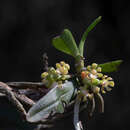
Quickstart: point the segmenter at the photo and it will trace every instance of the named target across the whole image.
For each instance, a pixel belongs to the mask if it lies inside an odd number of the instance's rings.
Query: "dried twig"
[[[11,90],[12,90],[8,85],[2,82],[0,82],[0,91],[7,96],[7,97],[16,107],[20,113],[25,119],[26,115],[26,112],[23,106],[16,98],[14,94]]]
[[[36,89],[41,88],[46,89],[46,86],[45,88],[43,82],[7,82],[6,84],[14,88],[21,89],[28,89],[28,88],[32,89]]]
[[[26,96],[24,95],[13,92],[15,97],[23,103],[30,107],[35,104],[35,102]],[[0,93],[0,97],[6,97],[6,94],[2,93]]]
[[[0,93],[0,97],[5,97],[6,95],[2,93]]]
[[[48,58],[47,53],[44,53],[43,56],[43,63],[44,67],[43,65],[43,71],[48,71]]]

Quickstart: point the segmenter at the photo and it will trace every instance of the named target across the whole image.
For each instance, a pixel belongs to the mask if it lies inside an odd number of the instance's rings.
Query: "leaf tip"
[[[117,61],[121,64],[123,61],[124,60],[119,60]]]
[[[62,33],[71,33],[71,31],[69,29],[65,28]]]
[[[99,16],[98,19],[100,22],[102,18],[102,16]]]

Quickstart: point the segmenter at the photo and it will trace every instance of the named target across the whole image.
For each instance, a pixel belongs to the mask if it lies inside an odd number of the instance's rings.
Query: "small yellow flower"
[[[61,67],[60,63],[56,63],[56,67],[57,69],[61,68]]]
[[[97,72],[101,72],[102,71],[101,67],[98,67],[97,70]]]
[[[43,72],[41,75],[41,77],[42,79],[46,77],[48,74],[47,72]]]
[[[91,66],[89,64],[87,67],[88,72],[89,71],[91,71]]]
[[[65,66],[65,62],[63,61],[62,61],[59,63],[63,66]]]
[[[65,66],[69,71],[70,67],[69,64],[65,64]]]
[[[98,65],[95,63],[93,63],[92,66],[93,69],[96,69]]]
[[[61,74],[65,75],[69,73],[68,72],[67,68],[63,67],[60,67],[59,70],[61,73]]]

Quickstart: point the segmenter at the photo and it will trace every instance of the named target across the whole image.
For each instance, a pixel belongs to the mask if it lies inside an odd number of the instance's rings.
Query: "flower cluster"
[[[58,83],[59,84],[63,84],[61,83],[70,78],[70,75],[68,75],[68,72],[70,68],[69,64],[67,64],[63,61],[59,62],[61,63],[56,63],[56,69],[52,67],[49,68],[47,72],[43,72],[41,75],[42,81],[45,85],[45,86],[49,88],[54,86],[53,85],[53,84]]]
[[[85,99],[86,97],[86,96],[90,98],[92,98],[94,93],[99,93],[101,91],[102,93],[106,93],[106,91],[110,91],[112,86],[113,88],[114,86],[114,82],[111,77],[106,76],[108,75],[104,75],[100,72],[102,71],[101,67],[98,67],[98,64],[94,63],[93,64],[86,67],[86,70],[82,71],[81,73],[81,77],[83,85],[84,86],[80,87],[80,89],[81,95],[85,95]]]

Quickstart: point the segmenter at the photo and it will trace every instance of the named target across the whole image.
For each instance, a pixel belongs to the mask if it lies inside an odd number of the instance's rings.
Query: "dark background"
[[[49,64],[54,66],[56,62],[60,61],[64,59],[68,63],[73,65],[72,58],[56,50],[51,44],[52,38],[60,34],[63,29],[67,28],[71,30],[77,42],[79,42],[82,35],[88,25],[96,18],[101,15],[102,17],[102,22],[98,24],[96,28],[91,32],[90,32],[86,43],[85,50],[86,63],[89,64],[93,62],[101,63],[118,59],[123,59],[124,62],[117,73],[111,74],[115,81],[116,85],[112,92],[109,93],[104,96],[105,104],[105,114],[97,114],[88,122],[86,122],[86,115],[81,113],[81,119],[83,120],[83,124],[87,127],[88,130],[100,129],[101,130],[108,130],[112,129],[125,130],[130,129],[129,117],[130,113],[130,97],[129,90],[130,92],[129,72],[130,74],[129,67],[130,63],[129,59],[130,37],[130,5],[127,1],[123,0],[110,0],[108,1],[102,0],[54,0],[2,0],[0,2],[0,81],[6,82],[9,81],[40,81],[40,75],[43,69],[42,58],[42,53],[47,52],[49,59]],[[30,125],[23,123],[19,115],[11,104],[6,100],[7,99],[2,98],[0,100],[0,130],[26,130],[32,129]],[[65,122],[58,122],[55,128],[56,130],[65,129],[71,130],[74,129],[72,123],[72,118],[68,118]]]

